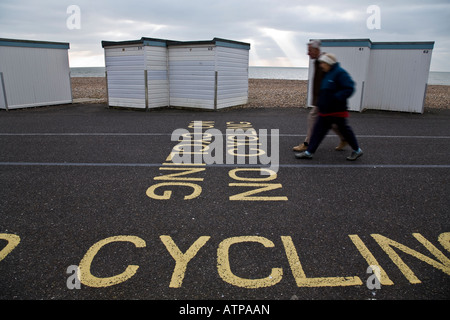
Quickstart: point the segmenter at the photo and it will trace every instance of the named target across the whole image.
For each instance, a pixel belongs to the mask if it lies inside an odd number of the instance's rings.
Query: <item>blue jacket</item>
[[[322,81],[319,95],[318,104],[319,112],[322,114],[326,114],[347,111],[347,100],[354,92],[355,84],[348,72],[341,68],[339,63],[335,63],[325,75]]]

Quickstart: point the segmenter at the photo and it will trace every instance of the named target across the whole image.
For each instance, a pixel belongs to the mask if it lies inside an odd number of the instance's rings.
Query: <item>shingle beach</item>
[[[243,107],[253,108],[296,107],[306,107],[307,84],[307,80],[282,80],[260,79],[249,79],[249,103]],[[75,77],[71,78],[73,99],[98,99],[97,102],[106,103],[107,98],[106,83],[106,79],[101,77]],[[425,108],[434,109],[450,109],[450,86],[440,85],[428,85],[425,103]]]

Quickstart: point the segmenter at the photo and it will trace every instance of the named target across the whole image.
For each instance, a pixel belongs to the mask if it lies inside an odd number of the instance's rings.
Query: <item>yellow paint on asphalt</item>
[[[121,274],[110,277],[106,277],[102,278],[92,275],[91,270],[91,265],[95,257],[102,247],[113,242],[131,242],[138,248],[142,248],[146,246],[145,241],[138,237],[134,236],[116,236],[108,238],[99,241],[89,248],[89,249],[84,256],[79,265],[79,275],[81,283],[87,286],[98,288],[112,286],[126,281],[132,277],[138,270],[139,266],[133,265],[128,265],[125,271]]]
[[[348,286],[358,286],[363,284],[360,278],[356,276],[352,277],[327,277],[307,278],[299,259],[296,249],[290,236],[283,236],[281,237],[292,272],[298,287],[325,287]]]
[[[11,251],[15,249],[20,242],[21,241],[19,236],[14,234],[12,234],[0,233],[0,239],[2,239],[8,241],[7,245],[0,251],[0,261],[2,261]]]
[[[380,279],[377,280],[379,280],[381,285],[392,285],[394,284],[388,276],[384,269],[380,265],[377,260],[365,245],[358,235],[348,235],[360,253],[366,261],[367,262],[369,266],[376,266],[379,268],[380,272]]]
[[[153,199],[162,200],[168,200],[171,198],[172,194],[172,190],[165,190],[162,195],[158,194],[155,193],[156,189],[160,188],[161,187],[169,187],[177,186],[190,187],[194,190],[191,194],[187,195],[184,196],[184,200],[188,200],[193,199],[197,197],[201,194],[202,190],[201,186],[198,185],[193,183],[179,182],[164,182],[162,183],[154,184],[147,189],[146,194],[149,197]]]
[[[439,235],[438,240],[443,247],[448,251],[450,252],[450,232],[446,232]]]
[[[226,282],[238,287],[253,289],[272,286],[281,281],[283,273],[282,268],[273,268],[270,275],[268,277],[260,279],[247,279],[236,276],[231,270],[229,258],[229,250],[232,245],[247,242],[254,242],[261,243],[264,247],[269,248],[274,247],[273,242],[264,237],[256,236],[242,236],[238,237],[227,238],[220,243],[217,252],[217,267],[220,277]]]
[[[420,234],[414,232],[413,236],[427,248],[439,261],[439,262],[428,257],[423,254],[393,240],[379,234],[373,234],[371,235],[380,246],[389,256],[408,280],[410,283],[417,284],[421,282],[415,274],[392,248],[396,248],[442,271],[449,275],[450,275],[450,260],[440,251]]]
[[[192,246],[183,254],[175,243],[170,236],[160,236],[161,240],[166,247],[169,252],[174,259],[176,263],[169,287],[173,288],[177,288],[181,287],[186,271],[187,265],[194,257],[197,253],[206,243],[210,238],[209,236],[203,236],[196,240]]]
[[[231,201],[286,201],[289,199],[285,196],[251,196],[259,193],[278,189],[282,189],[282,184],[272,183],[229,183],[229,186],[234,187],[257,187],[254,189],[230,196],[229,199]]]
[[[272,170],[265,168],[237,168],[229,171],[229,176],[233,179],[239,181],[250,181],[254,182],[261,181],[268,181],[275,180],[277,177],[277,173]],[[251,178],[249,177],[241,177],[237,175],[237,172],[242,172],[240,171],[247,172],[257,172],[261,174],[262,170],[270,174],[267,177],[261,176]]]

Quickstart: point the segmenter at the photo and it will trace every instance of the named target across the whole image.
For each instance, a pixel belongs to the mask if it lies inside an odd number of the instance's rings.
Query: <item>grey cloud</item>
[[[417,0],[375,1],[381,10],[381,30],[367,30],[366,21],[369,15],[365,10],[375,2],[371,0],[350,0],[337,2],[329,0],[306,1],[298,0],[194,0],[190,1],[180,0],[119,1],[113,0],[88,1],[84,0],[2,0],[0,4],[0,37],[29,38],[42,40],[70,42],[73,51],[78,50],[91,51],[98,55],[102,53],[100,40],[127,40],[144,36],[182,40],[202,40],[214,37],[222,37],[236,40],[251,39],[255,44],[252,48],[261,59],[274,61],[290,51],[292,57],[292,48],[283,48],[279,41],[263,30],[277,30],[281,32],[287,32],[300,57],[305,57],[304,44],[310,38],[369,38],[375,41],[420,41],[429,40],[436,41],[436,52],[433,56],[432,66],[436,69],[450,70],[450,62],[440,56],[450,50],[448,39],[450,5],[447,0],[426,1]],[[66,28],[67,6],[75,4],[81,8],[81,30],[70,30]]]

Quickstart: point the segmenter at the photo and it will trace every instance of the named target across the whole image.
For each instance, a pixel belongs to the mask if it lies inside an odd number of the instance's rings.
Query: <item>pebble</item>
[[[283,80],[261,79],[249,79],[249,100],[248,104],[239,107],[246,108],[279,108],[306,107],[307,103],[307,90],[308,82],[305,80]],[[106,77],[77,77],[71,78],[73,99],[85,99],[83,98],[95,99],[99,103],[107,103]],[[436,109],[450,109],[450,86],[440,85],[428,85],[425,103],[425,108]]]

